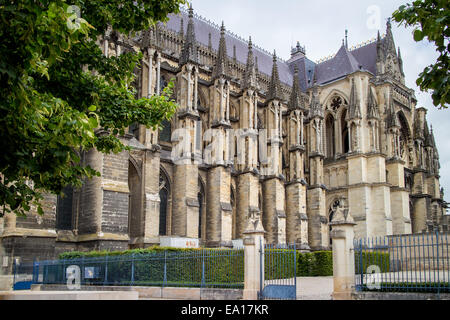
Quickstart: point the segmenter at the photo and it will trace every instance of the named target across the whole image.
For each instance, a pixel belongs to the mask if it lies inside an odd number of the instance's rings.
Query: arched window
[[[203,216],[203,209],[205,206],[205,189],[202,181],[200,177],[198,180],[199,191],[198,192],[199,212],[198,234],[198,238],[201,239],[203,238],[202,230]]]
[[[166,142],[170,143],[171,141],[171,122],[167,120],[163,120],[161,123],[162,130],[159,130],[159,141],[162,142]],[[168,85],[168,83],[165,78],[163,74],[160,79],[161,92],[167,85]]]
[[[143,234],[142,211],[143,210],[142,203],[142,198],[141,193],[142,189],[141,178],[140,174],[141,170],[138,163],[135,158],[130,155],[128,163],[128,178],[129,196],[128,219],[128,230],[130,237],[134,238],[139,237]]]
[[[335,154],[335,131],[334,120],[333,115],[329,114],[326,119],[326,157],[329,158],[333,158]]]
[[[400,123],[401,128],[400,129],[400,156],[401,158],[406,160],[406,158],[408,154],[407,149],[408,151],[408,143],[410,135],[409,130],[409,126],[405,116],[404,116],[403,112],[400,111],[398,114],[398,118]]]
[[[159,187],[160,205],[159,234],[162,236],[167,235],[167,219],[168,207],[170,192],[170,188],[169,181],[167,176],[163,170],[160,171]]]
[[[161,124],[162,128],[159,132],[159,138],[160,142],[165,142],[170,143],[171,141],[171,122],[167,120],[163,120]]]
[[[349,152],[350,151],[349,140],[349,132],[346,119],[347,110],[345,110],[342,112],[341,119],[341,128],[342,148],[342,152],[345,154]]]
[[[340,107],[345,104],[346,104],[346,100],[341,97],[336,95],[331,100],[329,107],[329,109],[335,112],[337,112]]]
[[[163,75],[161,75],[160,80],[160,88],[161,92],[167,87],[168,83],[166,80],[165,76]]]
[[[56,217],[56,229],[61,230],[72,230],[72,212],[73,192],[73,188],[69,185],[64,188],[63,191],[64,196],[57,196]]]

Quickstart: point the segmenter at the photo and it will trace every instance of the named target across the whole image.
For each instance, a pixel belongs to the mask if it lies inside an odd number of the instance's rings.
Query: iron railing
[[[15,275],[21,273],[21,270],[28,270],[28,279],[32,278],[32,284],[50,284],[65,285],[71,282],[74,277],[69,273],[78,268],[80,275],[79,284],[85,286],[144,286],[177,287],[224,288],[244,288],[244,250],[233,250],[207,249],[202,250],[174,252],[168,251],[153,253],[137,254],[129,256],[108,256],[92,258],[85,258],[62,260],[35,261],[30,271],[29,264],[15,267]]]
[[[406,292],[417,292],[450,293],[449,241],[450,233],[437,233],[418,234],[378,237],[355,240],[354,244],[355,254],[356,290],[361,291]]]
[[[260,252],[261,274],[259,299],[265,299],[296,300],[297,276],[297,252],[295,244],[276,245],[266,244],[263,251]],[[262,276],[264,273],[264,280]]]

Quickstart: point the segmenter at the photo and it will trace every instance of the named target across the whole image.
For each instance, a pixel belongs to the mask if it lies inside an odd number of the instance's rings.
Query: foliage
[[[309,253],[297,253],[297,276],[302,277],[310,277],[329,276],[333,276],[333,260],[332,251],[317,251]]]
[[[142,249],[134,249],[119,251],[91,251],[85,252],[73,251],[60,253],[57,257],[61,260],[65,260],[85,258],[93,258],[109,256],[109,257],[116,256],[127,256],[138,255],[159,253],[170,252],[201,252],[202,249],[191,248],[187,248],[183,249],[179,248],[167,247],[153,246],[148,248]]]
[[[364,251],[360,252],[355,252],[355,268],[356,274],[361,274],[361,270],[363,270],[363,274],[367,274],[367,269],[371,266],[375,266],[379,267],[380,271],[384,273],[385,272],[391,272],[390,261],[390,257],[389,253],[385,252],[369,252]]]
[[[295,273],[295,264],[294,255],[296,254],[293,249],[265,249],[264,262],[264,280],[272,280],[289,279],[294,277]]]
[[[309,253],[297,253],[297,276],[303,277],[333,276],[333,258],[332,251],[316,251]],[[358,274],[362,266],[365,274],[368,267],[374,265],[378,266],[382,272],[387,272],[390,267],[390,257],[389,253],[381,252],[364,252],[360,253],[355,253],[355,273]]]
[[[117,153],[126,149],[118,135],[123,135],[126,128],[135,122],[154,128],[174,113],[176,106],[171,98],[173,84],[169,85],[160,97],[136,99],[136,90],[132,87],[134,72],[143,56],[140,52],[127,52],[117,57],[106,58],[97,44],[109,26],[115,31],[131,37],[138,31],[148,28],[157,21],[166,21],[169,13],[179,13],[179,6],[186,0],[144,0],[130,1],[74,0],[69,3],[79,8],[79,16],[75,15],[73,8],[64,0],[41,1],[20,0],[16,1],[2,1],[0,5],[0,147],[0,204],[3,208],[1,214],[12,211],[23,216],[35,205],[39,214],[44,214],[40,204],[43,192],[61,194],[64,186],[80,187],[84,178],[90,178],[100,174],[83,163],[81,156],[83,151],[95,148],[104,153],[113,152]]]
[[[417,84],[422,91],[433,90],[432,94],[433,104],[442,108],[447,108],[450,101],[450,75],[449,71],[450,67],[449,55],[450,45],[449,41],[450,31],[449,27],[450,21],[450,2],[447,0],[418,0],[399,7],[393,14],[393,19],[401,25],[416,27],[413,34],[414,41],[418,42],[426,38],[436,46],[436,51],[440,53],[435,64],[426,67],[417,80]]]
[[[313,276],[329,276],[333,275],[333,256],[332,251],[318,251],[313,253],[315,259],[315,263],[313,267]]]
[[[82,271],[86,267],[98,267],[98,275],[94,280],[85,280],[94,285],[120,285],[153,286],[216,287],[241,288],[244,280],[244,257],[243,250],[193,249],[187,249],[152,247],[153,248],[110,252],[105,251],[81,252],[67,252],[59,255],[60,261],[44,267],[45,283],[65,283],[64,274],[64,266],[73,265],[78,265]],[[204,275],[204,281],[202,284],[202,275]],[[166,279],[163,278],[166,271]]]
[[[312,271],[314,263],[315,262],[313,253],[306,252],[304,253],[297,253],[297,276],[300,277],[308,277],[312,276]]]

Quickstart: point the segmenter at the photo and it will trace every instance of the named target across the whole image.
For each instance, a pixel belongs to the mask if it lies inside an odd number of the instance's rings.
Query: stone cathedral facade
[[[122,139],[133,151],[107,155],[92,150],[84,154],[83,161],[103,174],[87,181],[81,189],[66,188],[64,197],[47,196],[44,216],[32,215],[26,219],[9,215],[0,224],[2,254],[11,257],[55,257],[59,252],[71,250],[107,250],[146,247],[160,244],[165,237],[197,238],[201,246],[230,248],[236,240],[243,239],[248,218],[259,216],[266,232],[266,241],[273,244],[294,243],[302,250],[321,250],[330,248],[329,224],[337,207],[343,204],[349,209],[356,223],[356,237],[378,236],[448,230],[442,191],[439,184],[439,157],[432,129],[427,122],[425,109],[418,106],[413,90],[405,86],[402,60],[388,21],[385,35],[358,47],[349,49],[346,38],[333,57],[318,63],[311,61],[299,43],[293,50],[290,59],[285,61],[245,40],[194,14],[192,9],[172,17],[166,25],[160,24],[130,39],[110,30],[99,44],[107,56],[119,55],[130,50],[141,50],[144,55],[135,83],[139,97],[160,94],[169,81],[175,82],[174,97],[179,105],[176,114],[156,132],[138,124],[131,127]]]

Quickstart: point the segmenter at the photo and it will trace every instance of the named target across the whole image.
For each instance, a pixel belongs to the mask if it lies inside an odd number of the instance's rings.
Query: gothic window
[[[167,218],[170,189],[169,181],[165,173],[161,169],[160,173],[159,184],[160,208],[159,230],[159,234],[162,236],[167,235]]]
[[[132,123],[134,124],[130,125],[128,132],[132,135],[137,139],[139,139],[139,124],[137,123]]]
[[[61,230],[72,230],[72,211],[73,189],[71,186],[68,186],[63,189],[64,196],[57,196],[56,217],[56,229]]]
[[[346,118],[347,110],[345,110],[342,112],[341,119],[341,130],[342,152],[345,154],[349,152],[350,151],[349,140],[349,133]]]
[[[168,83],[166,80],[164,75],[161,75],[160,80],[160,88],[161,92],[167,87]]]
[[[235,227],[236,217],[236,205],[235,194],[233,186],[230,186],[230,202],[232,209],[232,219],[233,223],[232,232],[232,238],[235,239],[236,235]]]
[[[170,143],[171,141],[171,133],[172,135],[171,128],[171,122],[167,120],[163,120],[161,123],[162,129],[159,130],[159,140],[162,142],[166,142]]]
[[[257,126],[258,130],[264,129],[264,125],[259,114],[257,116]]]
[[[343,98],[340,96],[335,95],[331,100],[329,107],[329,109],[333,111],[333,112],[337,112],[340,107],[346,105],[347,105],[347,101]]]
[[[339,109],[342,104],[342,98],[338,96],[333,99],[332,100],[331,105],[330,105],[332,110],[334,111],[338,111],[336,110]]]
[[[198,237],[200,239],[204,238],[203,237],[202,235],[203,209],[205,206],[205,191],[202,180],[199,177],[198,181],[199,189],[198,194],[199,210]]]
[[[399,111],[398,116],[398,118],[401,126],[400,133],[400,156],[402,159],[406,159],[408,152],[406,152],[408,149],[409,131],[408,127],[408,123],[403,113]]]
[[[328,115],[326,122],[326,157],[329,158],[333,158],[335,154],[335,134],[334,119],[332,115]]]

